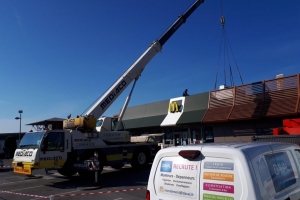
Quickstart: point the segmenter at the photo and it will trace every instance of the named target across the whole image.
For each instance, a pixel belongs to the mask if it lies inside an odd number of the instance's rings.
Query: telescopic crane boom
[[[186,12],[178,17],[178,18],[167,30],[158,40],[153,41],[143,54],[129,67],[126,72],[119,77],[119,78],[87,111],[84,116],[89,116],[92,118],[97,119],[103,115],[103,114],[112,104],[126,88],[133,80],[137,80],[146,66],[157,53],[160,52],[163,46],[184,22],[185,23],[188,18],[204,0],[197,0]],[[64,121],[64,128],[73,128],[77,126],[74,123],[74,119]],[[92,124],[95,122],[93,120]],[[87,122],[83,124],[88,124]],[[80,121],[84,121],[83,119]],[[82,126],[82,124],[79,125]]]

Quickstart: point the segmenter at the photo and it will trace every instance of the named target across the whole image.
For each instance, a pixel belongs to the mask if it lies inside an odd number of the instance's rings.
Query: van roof
[[[239,149],[243,149],[255,147],[260,146],[264,146],[272,144],[277,144],[295,146],[299,146],[297,145],[292,143],[274,142],[264,142],[257,141],[253,142],[229,142],[211,143],[193,144],[181,146],[177,146],[167,147],[170,148],[181,148],[200,147],[206,147],[211,148],[209,147],[216,148],[224,148]]]

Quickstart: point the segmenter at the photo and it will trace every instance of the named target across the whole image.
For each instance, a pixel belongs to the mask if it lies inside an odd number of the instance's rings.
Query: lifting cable
[[[239,74],[240,79],[243,85],[243,82],[242,77],[235,59],[235,57],[230,44],[228,36],[225,29],[225,18],[224,16],[222,0],[220,1],[221,5],[221,16],[220,20],[222,27],[222,32],[220,48],[219,53],[218,64],[217,69],[215,82],[214,86],[214,90],[216,90],[217,79],[218,77],[218,72],[220,64],[221,52],[223,48],[224,53],[223,57],[224,77],[224,82],[225,86],[227,85],[226,82],[226,57],[227,55],[228,63],[230,78],[230,86],[234,86],[234,82],[232,70],[231,66],[230,61],[228,46],[229,46],[230,49],[236,66],[237,70]]]

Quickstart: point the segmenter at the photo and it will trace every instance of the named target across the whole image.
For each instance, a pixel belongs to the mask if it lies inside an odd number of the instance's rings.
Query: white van
[[[202,200],[300,200],[300,182],[299,178],[300,166],[300,146],[292,144],[284,143],[251,142],[249,143],[216,143],[171,147],[159,151],[156,156],[152,165],[147,188],[146,200],[189,200],[191,199]]]

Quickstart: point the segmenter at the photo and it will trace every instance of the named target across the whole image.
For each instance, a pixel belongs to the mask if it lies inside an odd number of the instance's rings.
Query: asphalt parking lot
[[[62,176],[54,170],[50,171],[46,174],[45,170],[36,170],[32,173],[36,176],[33,178],[29,178],[24,175],[14,173],[11,164],[11,160],[3,159],[4,163],[4,167],[0,168],[0,200],[9,200],[16,199],[25,200],[48,199],[75,199],[81,200],[98,199],[100,198],[104,200],[136,200],[145,199],[146,190],[150,168],[144,170],[134,171],[129,165],[125,165],[121,170],[115,170],[109,167],[105,167],[98,182],[99,184],[95,185],[95,180],[83,180],[77,175],[69,179]]]

